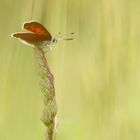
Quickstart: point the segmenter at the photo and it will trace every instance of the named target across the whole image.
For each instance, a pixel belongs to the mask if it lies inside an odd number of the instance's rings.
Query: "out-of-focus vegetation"
[[[35,140],[44,139],[45,128],[41,121],[39,120],[42,114],[43,104],[41,93],[38,84],[39,79],[36,73],[38,73],[34,56],[34,52],[32,48],[26,46],[10,36],[11,32],[21,31],[21,26],[23,22],[33,19],[37,20],[46,26],[47,29],[54,35],[61,31],[63,33],[76,32],[76,40],[67,42],[63,41],[56,45],[54,49],[46,54],[51,68],[55,76],[55,81],[58,110],[58,119],[59,123],[58,128],[57,140],[140,140],[140,113],[139,109],[140,105],[140,44],[140,7],[139,9],[140,1],[136,0],[60,0],[33,0],[5,0],[1,0],[0,9],[0,16],[1,20],[0,25],[0,140]]]

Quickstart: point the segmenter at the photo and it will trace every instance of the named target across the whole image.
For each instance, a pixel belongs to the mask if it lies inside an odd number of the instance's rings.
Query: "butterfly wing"
[[[51,40],[52,38],[51,34],[50,34],[46,28],[41,24],[35,21],[31,21],[29,22],[25,22],[23,26],[23,28],[36,34],[40,36],[42,36],[46,38],[46,40]]]
[[[11,34],[13,35],[11,36],[19,39],[23,42],[30,45],[38,45],[38,44],[43,42],[46,41],[46,38],[42,36],[37,35],[37,34],[32,33],[28,33],[22,32],[24,33],[20,32],[18,33]]]

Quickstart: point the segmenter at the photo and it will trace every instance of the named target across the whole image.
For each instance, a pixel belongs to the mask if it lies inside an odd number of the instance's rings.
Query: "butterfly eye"
[[[57,39],[54,38],[53,41],[53,43],[57,43]]]

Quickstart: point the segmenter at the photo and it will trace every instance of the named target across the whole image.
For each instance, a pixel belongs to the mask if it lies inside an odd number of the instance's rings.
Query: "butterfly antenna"
[[[55,38],[57,38],[61,36],[61,32],[59,32],[56,36],[55,34]]]
[[[58,40],[63,40],[61,39],[66,40],[72,40],[76,38],[72,37],[75,33],[74,32],[62,35],[61,32],[54,37]]]
[[[72,40],[76,38],[73,37],[75,33],[73,31],[72,33],[66,34],[62,37],[62,39],[67,40]]]

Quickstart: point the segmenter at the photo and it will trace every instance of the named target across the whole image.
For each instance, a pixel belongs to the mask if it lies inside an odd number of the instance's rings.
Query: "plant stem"
[[[57,107],[55,97],[55,91],[54,82],[54,78],[53,74],[52,74],[48,64],[47,60],[45,56],[44,48],[40,46],[36,46],[35,49],[35,53],[37,56],[38,61],[39,59],[39,68],[41,72],[41,90],[43,94],[44,104],[44,108],[43,112],[42,121],[45,125],[47,128],[46,140],[53,140],[54,130],[55,122],[55,118],[57,111]]]

